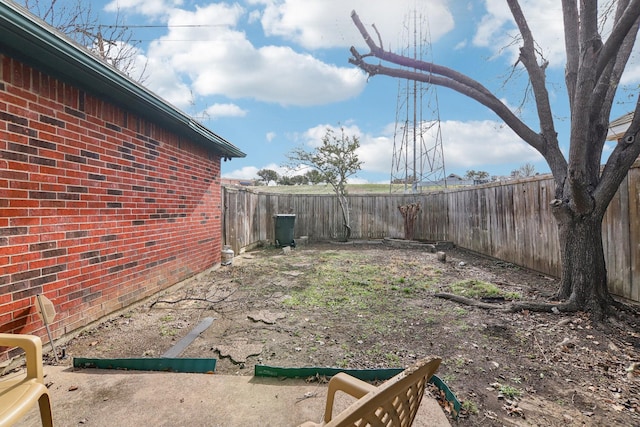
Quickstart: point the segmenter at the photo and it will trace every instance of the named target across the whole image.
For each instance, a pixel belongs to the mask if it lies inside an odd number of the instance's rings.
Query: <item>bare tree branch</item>
[[[429,62],[421,61],[388,52],[377,46],[365,28],[357,14],[354,10],[351,15],[352,19],[371,51],[365,55],[360,54],[354,46],[350,49],[352,56],[348,61],[368,73],[370,77],[379,74],[395,77],[415,80],[447,87],[469,97],[486,106],[499,116],[512,130],[526,142],[541,153],[549,165],[556,180],[557,186],[563,186],[566,174],[566,161],[559,147],[553,124],[544,126],[542,135],[536,132],[518,118],[508,107],[483,85],[470,77],[449,68]],[[371,56],[409,69],[390,68],[385,66],[367,63],[364,59]],[[538,85],[539,92],[544,92],[535,95],[544,103],[546,89],[539,90],[542,85]],[[546,107],[549,112],[545,117],[550,117],[550,107]],[[540,75],[544,78],[544,72],[540,69]],[[424,72],[412,71],[416,69]]]
[[[351,15],[353,21],[371,50],[370,54],[362,55],[353,46],[350,50],[352,55],[349,62],[361,68],[371,76],[382,74],[394,77],[407,78],[443,86],[459,92],[481,103],[491,109],[501,118],[524,140],[541,152],[545,152],[545,146],[542,137],[531,129],[523,122],[501,101],[492,93],[480,83],[452,69],[429,62],[414,60],[408,61],[408,58],[386,51],[376,45],[360,20],[357,14],[354,10]],[[380,65],[369,64],[363,60],[369,55],[397,65],[414,68],[426,72],[427,74],[408,70],[391,68]]]
[[[562,0],[565,45],[566,61],[565,76],[565,80],[567,87],[570,109],[573,109],[573,101],[576,89],[579,60],[579,39],[578,35],[579,29],[579,18],[576,0]]]
[[[596,67],[596,75],[600,76],[607,65],[618,53],[622,44],[634,25],[636,25],[640,15],[640,0],[631,0],[625,9],[621,6],[627,2],[620,1],[616,15],[616,22],[610,35],[602,47]]]

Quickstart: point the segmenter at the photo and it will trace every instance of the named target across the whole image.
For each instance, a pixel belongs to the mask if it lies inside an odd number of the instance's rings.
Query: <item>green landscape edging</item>
[[[113,359],[91,358],[73,358],[73,364],[74,368],[87,368],[108,369],[158,371],[188,373],[213,373],[215,370],[217,359],[189,358],[119,358]]]
[[[274,367],[263,365],[255,365],[254,375],[260,377],[274,377],[297,378],[308,378],[316,375],[330,377],[335,375],[340,372],[344,372],[352,376],[364,381],[386,380],[396,375],[404,370],[395,368],[385,369],[349,369],[318,367],[288,368],[278,367]]]
[[[455,395],[450,389],[446,383],[436,375],[432,375],[429,382],[435,385],[440,390],[444,393],[446,400],[452,405],[453,409],[453,416],[456,420],[461,410],[461,404]]]
[[[267,366],[265,365],[255,365],[254,376],[260,377],[308,378],[316,375],[330,377],[335,375],[340,372],[344,372],[354,377],[364,381],[387,380],[405,370],[398,368],[374,369],[348,369],[317,367],[289,368]],[[461,409],[461,404],[455,395],[446,384],[438,376],[434,375],[428,380],[444,393],[445,398],[453,407],[453,416],[457,419]]]

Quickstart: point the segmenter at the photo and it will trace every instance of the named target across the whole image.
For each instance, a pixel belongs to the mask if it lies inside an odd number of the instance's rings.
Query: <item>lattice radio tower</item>
[[[432,189],[446,187],[446,177],[437,94],[435,85],[411,80],[399,80],[398,92],[390,186],[392,192],[418,193]],[[425,56],[432,54],[428,28],[425,28],[425,18],[414,10],[409,16],[405,25],[406,45],[400,54],[419,60],[425,60]]]

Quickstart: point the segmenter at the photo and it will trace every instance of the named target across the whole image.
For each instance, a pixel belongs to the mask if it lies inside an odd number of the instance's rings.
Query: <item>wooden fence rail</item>
[[[561,265],[557,228],[548,203],[554,198],[554,183],[551,177],[544,176],[501,183],[496,183],[432,193],[411,195],[387,194],[349,195],[351,217],[352,239],[404,238],[404,223],[397,206],[420,202],[421,208],[415,223],[414,239],[429,241],[450,241],[458,246],[547,274],[556,277],[560,275]],[[224,212],[223,239],[236,253],[257,243],[267,241],[273,243],[275,230],[274,216],[278,214],[295,214],[294,236],[308,236],[310,241],[325,241],[344,238],[340,208],[333,195],[303,195],[256,193],[249,189],[223,188]],[[608,209],[603,222],[603,237],[610,289],[614,294],[640,302],[640,197],[640,164],[636,164],[630,171]]]

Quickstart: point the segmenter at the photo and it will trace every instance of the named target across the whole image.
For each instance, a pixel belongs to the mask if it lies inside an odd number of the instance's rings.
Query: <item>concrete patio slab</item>
[[[303,380],[240,376],[88,369],[76,370],[67,366],[45,366],[45,382],[51,384],[49,388],[52,399],[54,421],[56,426],[65,427],[76,426],[99,427],[184,426],[220,427],[251,426],[278,427],[295,426],[307,420],[319,421],[322,416],[327,389],[326,384],[308,383]],[[421,405],[414,426],[451,426],[445,415],[435,400],[425,397]],[[38,410],[34,408],[17,426],[40,426]],[[337,402],[337,411],[345,407],[353,400],[340,392]]]

